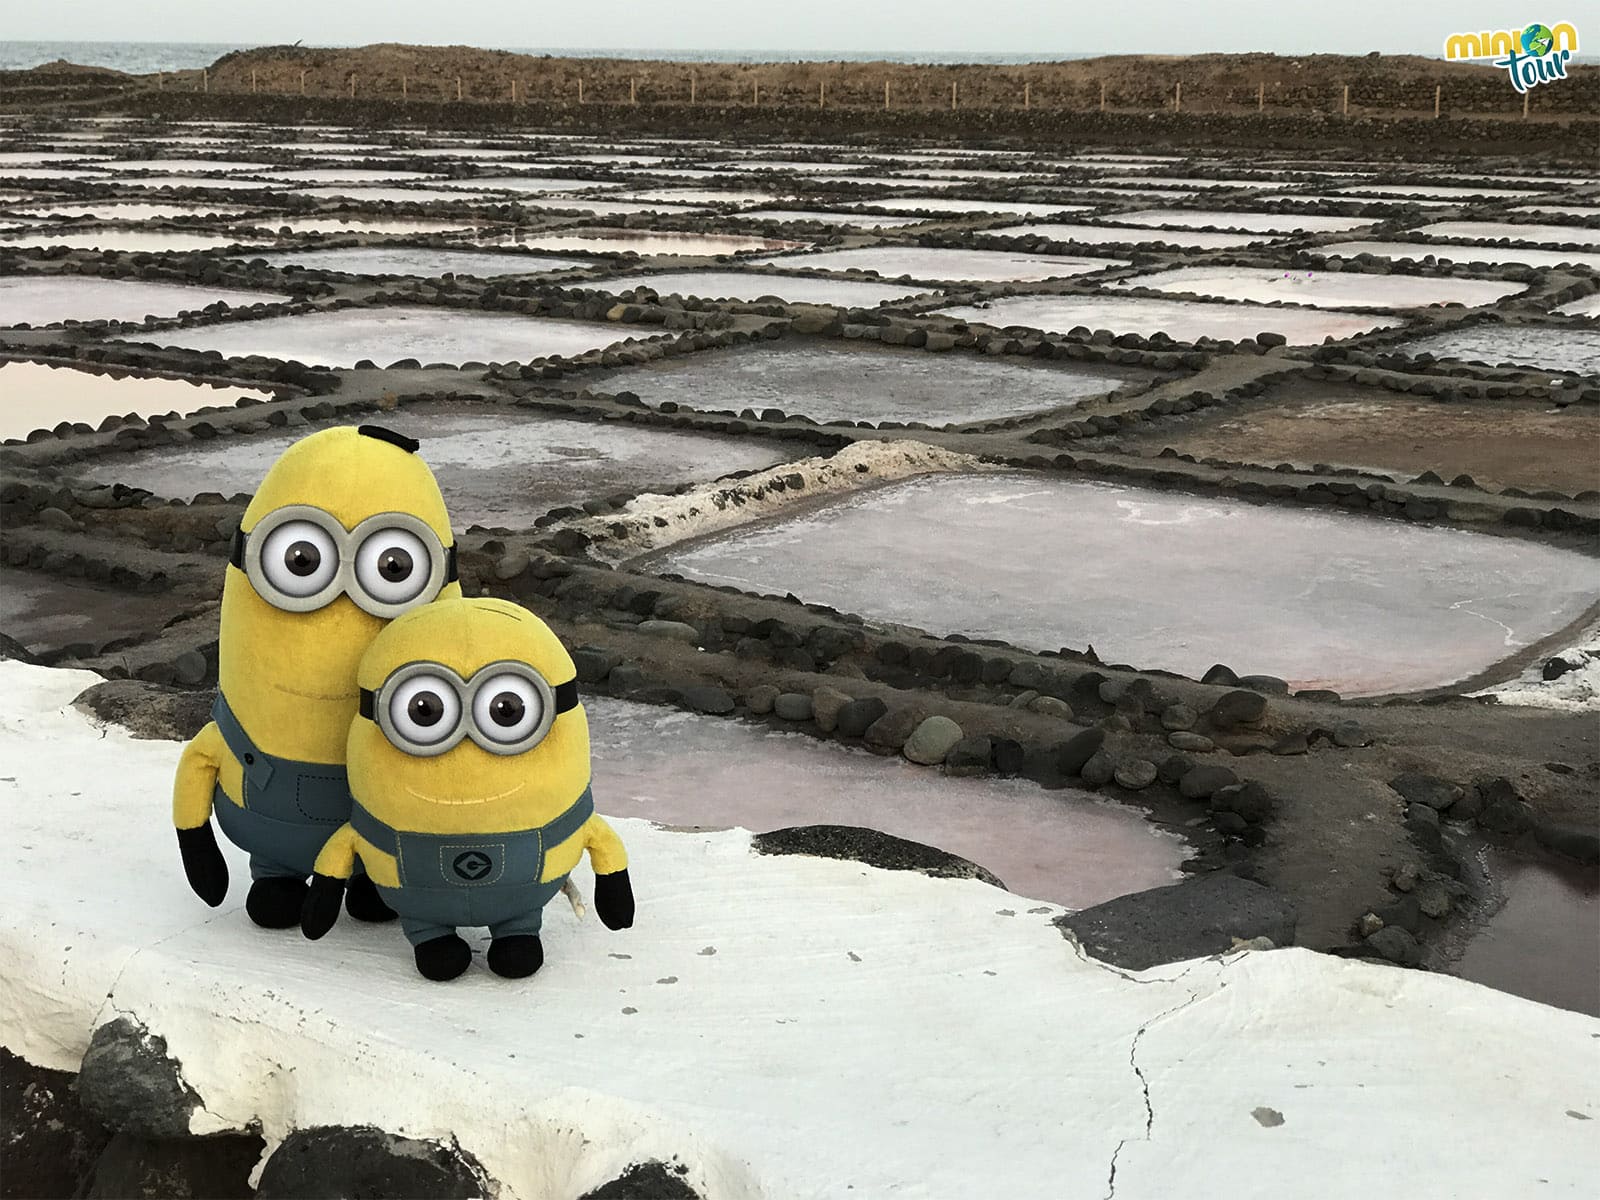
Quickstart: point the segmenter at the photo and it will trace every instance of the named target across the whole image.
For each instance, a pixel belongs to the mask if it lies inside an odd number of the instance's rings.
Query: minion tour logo
[[[1491,58],[1493,66],[1505,68],[1516,91],[1523,94],[1538,84],[1567,78],[1566,65],[1579,48],[1577,31],[1570,22],[1561,22],[1553,26],[1533,22],[1521,30],[1450,34],[1445,41],[1444,53],[1447,60]]]

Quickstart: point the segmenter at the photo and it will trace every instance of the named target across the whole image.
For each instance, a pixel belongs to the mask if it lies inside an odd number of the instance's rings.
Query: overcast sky
[[[1576,20],[1581,36],[1600,45],[1600,21],[1581,21],[1584,12],[1600,15],[1596,0],[1570,0],[1549,10],[1487,0],[1126,0],[1091,5],[1078,0],[1011,0],[990,5],[961,0],[583,0],[559,3],[519,0],[163,0],[52,0],[42,3],[2,0],[4,40],[76,40],[166,42],[361,44],[380,41],[518,47],[756,50],[1035,53],[1042,59],[1062,54],[1220,51],[1440,53],[1444,35],[1459,29],[1503,29],[1533,21]]]

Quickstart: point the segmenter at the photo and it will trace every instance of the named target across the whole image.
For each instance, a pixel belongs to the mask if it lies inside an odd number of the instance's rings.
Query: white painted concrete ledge
[[[205,1104],[194,1132],[261,1126],[271,1148],[295,1126],[366,1123],[415,1137],[457,1137],[515,1200],[570,1200],[639,1159],[678,1157],[706,1197],[1188,1198],[1589,1196],[1600,1171],[1600,1116],[1600,1022],[1447,978],[1283,950],[1125,973],[1083,959],[1049,922],[1058,911],[971,881],[938,880],[833,861],[754,856],[745,832],[681,833],[623,820],[640,907],[636,928],[616,935],[556,902],[546,917],[547,966],[530,981],[501,981],[479,964],[452,985],[422,981],[397,930],[342,923],[322,944],[253,929],[242,910],[245,869],[230,847],[234,887],[222,909],[208,911],[185,887],[166,810],[178,744],[135,740],[69,708],[94,675],[0,663],[0,797],[9,829],[0,877],[0,1042],[39,1065],[75,1070],[95,1026],[123,1012],[163,1036]]]

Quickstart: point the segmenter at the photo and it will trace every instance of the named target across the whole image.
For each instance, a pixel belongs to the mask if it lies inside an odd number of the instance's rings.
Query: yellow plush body
[[[589,800],[591,760],[587,716],[573,694],[572,706],[556,713],[541,741],[520,753],[496,753],[467,737],[432,756],[415,753],[394,742],[375,716],[360,717],[349,728],[346,759],[357,818],[333,834],[316,860],[317,876],[348,878],[358,860],[400,918],[422,961],[423,941],[451,938],[455,925],[488,925],[498,944],[506,936],[537,936],[539,910],[588,851],[597,880],[625,881],[628,860],[620,839]],[[550,686],[575,686],[575,667],[567,651],[540,618],[516,605],[492,599],[442,599],[401,616],[379,634],[360,662],[358,684],[384,705],[384,685],[399,668],[427,671],[442,666],[464,681],[494,676],[508,664],[530,668]],[[580,803],[587,805],[558,840],[545,839],[534,856],[507,855],[508,873],[495,889],[475,892],[473,912],[506,919],[456,919],[469,913],[434,867],[461,846],[498,846],[560,827]],[[382,831],[383,845],[364,832],[360,817]],[[596,907],[607,920],[597,881]],[[627,894],[627,923],[631,923],[632,893]],[[537,862],[528,878],[516,871]]]
[[[388,621],[361,609],[345,594],[310,612],[286,611],[264,600],[240,566],[229,564],[224,581],[219,634],[219,690],[237,723],[260,752],[295,763],[326,765],[329,793],[342,776],[346,742],[357,708],[356,672],[361,656]],[[266,517],[288,505],[320,508],[348,531],[377,513],[405,513],[421,520],[446,548],[453,542],[444,501],[434,477],[422,458],[390,442],[358,433],[354,426],[317,431],[288,448],[267,473],[240,523],[247,535]],[[185,748],[173,786],[173,821],[180,832],[206,827],[216,802],[249,807],[244,768],[213,720]],[[459,585],[450,581],[439,595],[459,596]]]

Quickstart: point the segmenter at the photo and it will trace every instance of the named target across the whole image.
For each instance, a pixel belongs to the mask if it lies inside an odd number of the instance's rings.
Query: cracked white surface
[[[369,1122],[412,1137],[454,1137],[503,1183],[502,1197],[571,1200],[639,1158],[679,1156],[706,1197],[1273,1197],[1368,1197],[1375,1179],[1402,1195],[1588,1195],[1600,1158],[1582,1119],[1600,1117],[1600,1022],[1453,980],[1285,950],[1125,973],[1087,960],[1049,924],[1057,910],[980,885],[822,860],[752,856],[745,833],[682,834],[622,820],[641,904],[636,928],[616,935],[553,904],[546,919],[547,967],[530,981],[500,981],[478,966],[450,986],[420,980],[395,930],[342,924],[322,944],[253,929],[243,914],[240,858],[228,902],[213,914],[186,892],[166,814],[177,743],[133,740],[66,707],[93,675],[0,663],[0,795],[10,826],[0,874],[0,1041],[41,1066],[75,1069],[96,1023],[123,1012],[163,1036],[207,1107],[192,1122],[196,1133],[259,1122],[270,1147],[296,1125]],[[1267,1108],[1283,1116],[1272,1128],[1252,1114]]]

